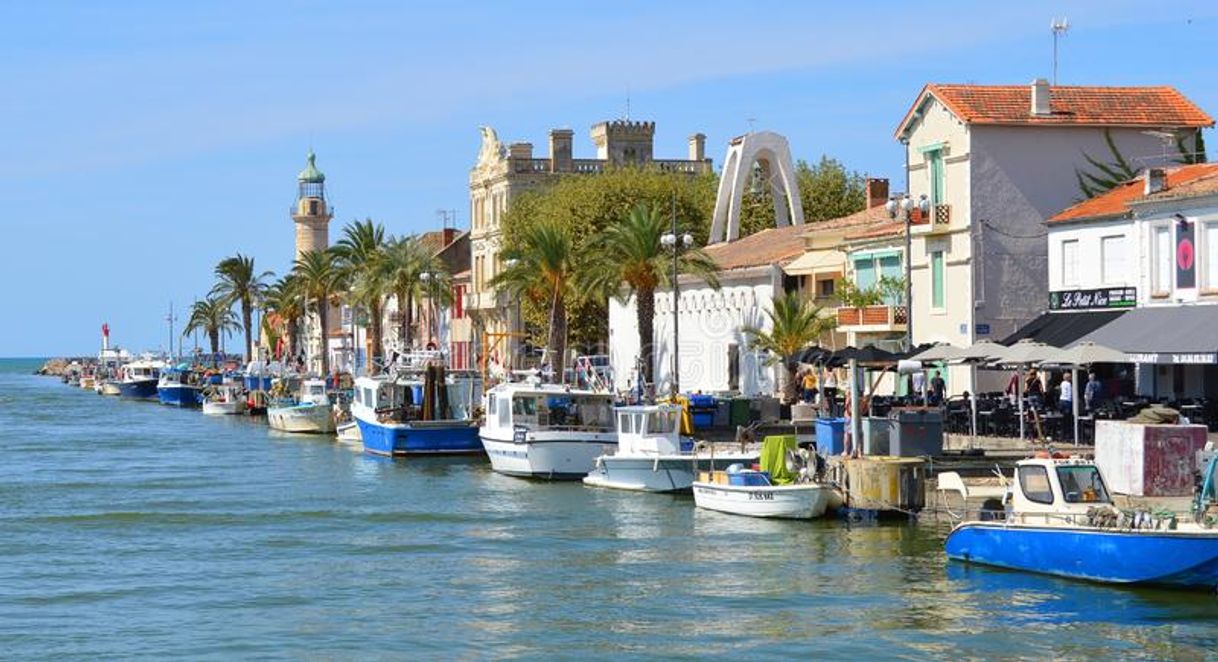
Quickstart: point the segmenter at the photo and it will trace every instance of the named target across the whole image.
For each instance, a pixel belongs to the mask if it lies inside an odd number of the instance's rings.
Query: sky
[[[1210,2],[902,2],[834,3],[677,1],[555,2],[57,2],[0,4],[0,81],[0,197],[4,245],[0,276],[6,323],[0,325],[0,356],[53,356],[96,352],[102,322],[109,322],[114,342],[135,351],[163,349],[168,343],[168,306],[180,312],[210,290],[215,262],[238,251],[254,257],[259,268],[282,273],[291,267],[294,232],[289,210],[307,150],[315,149],[336,214],[330,236],[349,220],[371,217],[399,236],[439,227],[438,210],[456,209],[458,228],[468,228],[468,174],[479,149],[479,126],[493,126],[504,142],[529,141],[544,155],[550,128],[575,129],[575,157],[595,156],[587,131],[595,122],[626,117],[656,121],[656,158],[684,158],[689,134],[706,133],[708,155],[719,165],[730,138],[755,128],[787,135],[796,159],[839,158],[848,168],[901,183],[902,154],[892,132],[925,82],[1023,84],[1052,74],[1051,18],[1067,16],[1072,27],[1060,43],[1060,84],[1173,85],[1212,115],[1218,114],[1218,4]]]

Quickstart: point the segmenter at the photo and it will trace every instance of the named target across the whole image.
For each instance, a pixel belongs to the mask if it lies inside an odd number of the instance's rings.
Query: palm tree
[[[267,286],[265,280],[274,276],[269,270],[261,273],[256,272],[253,258],[238,253],[234,256],[226,258],[219,262],[215,268],[215,273],[218,281],[211,291],[211,295],[220,297],[230,305],[240,303],[242,329],[245,335],[245,361],[252,361],[252,314],[254,307],[261,304],[262,296]]]
[[[226,299],[212,295],[202,300],[194,302],[190,310],[190,315],[182,332],[183,338],[196,331],[203,331],[208,338],[213,357],[219,353],[221,336],[228,336],[233,331],[239,328],[236,317]]]
[[[288,348],[285,353],[289,356],[293,356],[298,347],[299,322],[304,313],[304,302],[300,294],[297,280],[293,274],[288,274],[269,286],[264,294],[264,305],[268,311],[273,312],[279,323],[283,326],[282,332],[286,335]],[[263,325],[272,325],[269,316],[264,316]]]
[[[317,312],[321,337],[321,372],[323,377],[329,376],[330,371],[327,330],[328,330],[329,309],[334,299],[343,288],[343,274],[333,250],[305,251],[295,262],[293,270],[299,290],[307,305],[311,302]]]
[[[548,358],[560,376],[565,359],[567,324],[567,303],[581,298],[581,292],[575,282],[576,264],[578,260],[572,236],[566,225],[555,221],[542,221],[525,228],[519,236],[519,243],[503,251],[504,269],[489,281],[492,287],[501,287],[512,296],[528,298],[538,305],[549,306],[550,316],[547,342]]]
[[[361,307],[367,310],[369,318],[369,337],[372,348],[368,363],[370,374],[375,374],[381,358],[383,339],[383,311],[387,288],[380,265],[384,259],[387,246],[385,231],[381,224],[366,219],[362,222],[354,221],[343,228],[343,236],[333,248],[345,277],[351,288],[349,298],[354,307]]]
[[[740,330],[750,339],[750,349],[761,349],[770,353],[769,365],[781,362],[785,370],[785,383],[783,387],[783,398],[788,403],[794,401],[796,388],[797,353],[803,348],[817,341],[820,336],[835,327],[835,318],[822,314],[822,309],[812,304],[795,292],[788,292],[774,296],[771,308],[765,312],[771,323],[769,332],[748,325]]]
[[[609,226],[597,240],[596,251],[590,251],[588,263],[581,275],[581,281],[588,290],[616,298],[624,305],[631,295],[636,296],[636,309],[641,359],[647,382],[652,382],[654,363],[654,337],[655,293],[658,287],[671,287],[672,249],[661,246],[661,238],[671,227],[661,209],[639,205],[623,220]],[[689,248],[679,253],[677,260],[678,271],[700,277],[713,288],[718,289],[717,266],[702,250]]]
[[[414,302],[423,292],[421,275],[425,272],[438,271],[438,260],[421,245],[415,236],[404,236],[390,241],[380,262],[379,277],[394,297],[399,317],[399,337],[403,350],[409,349],[413,343],[412,331]]]

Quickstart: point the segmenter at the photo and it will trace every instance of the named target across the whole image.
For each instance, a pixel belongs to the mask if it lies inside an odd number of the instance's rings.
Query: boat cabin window
[[[533,397],[523,396],[513,398],[512,403],[512,413],[517,416],[535,416],[537,413],[537,400]]]
[[[324,387],[321,385],[310,385],[308,388],[309,395],[320,395],[324,393]]]
[[[633,425],[633,419],[634,417],[627,413],[618,413],[618,432],[621,434],[634,434]]]
[[[1061,466],[1056,469],[1065,501],[1071,503],[1109,503],[1110,499],[1101,475],[1096,467],[1091,465],[1079,465],[1075,466]]]
[[[656,411],[650,413],[647,417],[647,434],[658,435],[663,435],[670,434],[676,429],[677,419],[677,412],[673,411]]]
[[[375,406],[375,401],[373,395],[373,390],[370,388],[364,388],[362,397],[363,404],[370,407]]]
[[[1054,500],[1052,489],[1046,469],[1042,466],[1021,466],[1018,470],[1020,487],[1024,496],[1030,501],[1038,503],[1051,504]]]
[[[492,393],[488,395],[487,414],[492,416],[496,414],[496,406],[497,400],[496,395]]]

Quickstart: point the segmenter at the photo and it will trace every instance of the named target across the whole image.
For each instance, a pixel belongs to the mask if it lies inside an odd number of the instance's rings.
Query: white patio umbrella
[[[1027,366],[1044,363],[1066,364],[1066,358],[1063,351],[1055,347],[1028,339],[1024,339],[1007,348],[992,358],[992,362],[998,365],[1016,367],[1019,374],[1017,389],[1018,408],[1020,420],[1020,440],[1025,438],[1026,421],[1024,416],[1023,385],[1023,376],[1024,370]]]
[[[1078,445],[1079,435],[1079,368],[1089,366],[1098,363],[1125,363],[1129,362],[1127,355],[1121,351],[1089,341],[1083,341],[1061,351],[1060,364],[1070,366],[1072,375],[1072,395],[1073,429],[1074,443]]]
[[[931,362],[945,361],[955,359],[964,350],[949,343],[940,343],[915,356],[910,357],[910,360],[920,361],[924,363]]]
[[[990,360],[994,356],[1006,351],[1008,347],[989,340],[982,340],[967,348],[957,349],[950,360],[954,362],[967,363],[971,364],[972,380],[975,386],[977,380],[976,373],[976,367],[978,363],[983,363]],[[971,399],[971,412],[972,443],[975,443],[977,424],[977,394],[973,393]],[[932,348],[929,352],[937,348]]]

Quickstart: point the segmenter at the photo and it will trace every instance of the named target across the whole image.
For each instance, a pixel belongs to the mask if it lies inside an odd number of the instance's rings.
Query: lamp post
[[[435,319],[436,315],[435,286],[438,281],[439,276],[436,272],[428,271],[420,273],[420,279],[425,283],[428,299],[428,326],[429,340],[439,349],[438,334],[438,326]]]
[[[679,392],[679,322],[678,309],[680,292],[678,279],[679,267],[679,253],[684,248],[691,248],[694,244],[694,238],[688,233],[678,235],[675,199],[674,200],[671,227],[671,231],[661,236],[660,241],[662,246],[672,251],[672,280],[673,300],[672,315],[673,335],[671,389],[671,394],[674,399]]]
[[[913,347],[912,279],[911,275],[912,257],[912,214],[915,208],[925,214],[929,212],[929,202],[926,195],[921,195],[916,201],[907,194],[899,199],[893,198],[886,203],[885,208],[890,218],[896,219],[900,218],[904,220],[905,238],[905,258],[904,263],[906,322],[905,344],[908,351]]]

